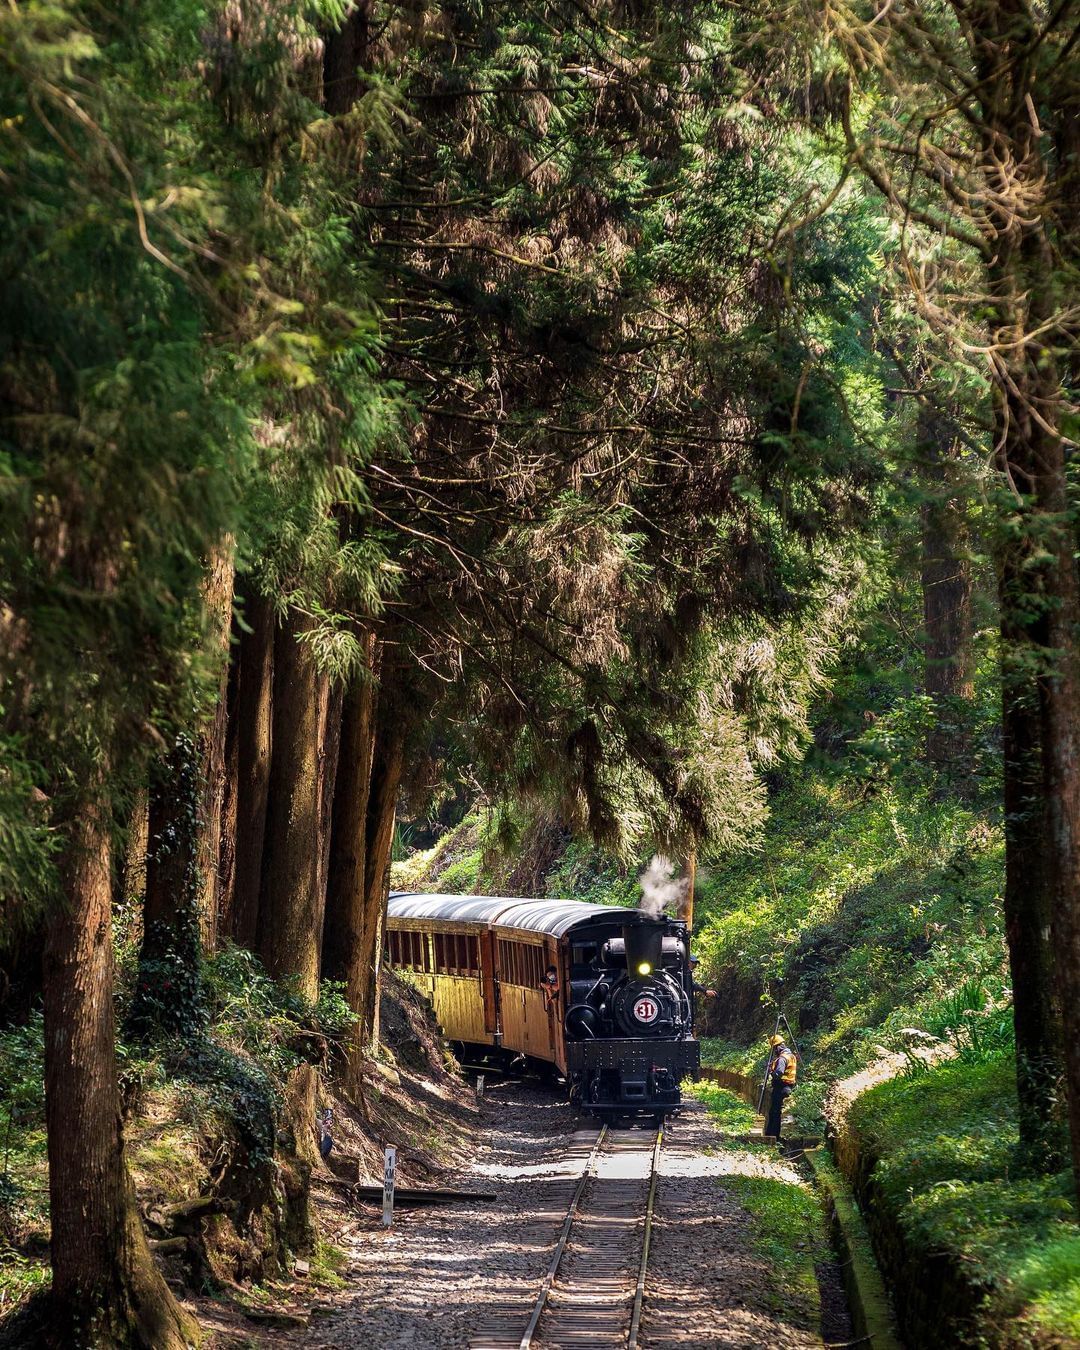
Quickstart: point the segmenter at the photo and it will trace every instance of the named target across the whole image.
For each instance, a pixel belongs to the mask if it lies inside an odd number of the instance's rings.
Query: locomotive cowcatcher
[[[698,1073],[700,1048],[693,1034],[693,991],[685,923],[662,914],[569,901],[393,893],[388,909],[386,960],[431,999],[443,1032],[469,1061],[546,1068],[563,1074],[572,1099],[590,1113],[607,1118],[644,1114],[659,1119],[680,1106],[680,1082]]]

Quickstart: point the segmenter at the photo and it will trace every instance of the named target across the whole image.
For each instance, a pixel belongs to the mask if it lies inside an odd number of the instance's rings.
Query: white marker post
[[[476,1101],[480,1101],[484,1099],[485,1075],[481,1074],[477,1076],[475,1089]]]
[[[384,1162],[383,1222],[384,1226],[388,1228],[392,1226],[393,1220],[394,1196],[396,1161],[396,1147],[386,1147]]]

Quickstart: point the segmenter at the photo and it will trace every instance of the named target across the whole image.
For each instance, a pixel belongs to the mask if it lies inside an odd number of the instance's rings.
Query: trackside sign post
[[[394,1195],[396,1163],[396,1147],[387,1147],[385,1151],[384,1166],[383,1219],[384,1226],[389,1228],[393,1222]]]

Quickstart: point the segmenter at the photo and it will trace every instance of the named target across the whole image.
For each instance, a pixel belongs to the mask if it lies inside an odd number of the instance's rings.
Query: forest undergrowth
[[[441,1081],[451,1099],[460,1081],[425,1006],[412,991],[387,973],[383,995],[384,1035],[378,1059],[370,1063],[359,1091],[343,1089],[344,1049],[353,1020],[337,983],[324,980],[313,1003],[289,981],[273,981],[252,952],[228,945],[200,965],[194,1023],[181,1034],[149,1036],[132,1030],[129,1014],[145,973],[137,962],[139,934],[119,924],[117,950],[118,1064],[128,1159],[139,1207],[176,1293],[214,1307],[210,1320],[242,1329],[248,1319],[286,1324],[289,1308],[341,1287],[339,1252],[316,1217],[321,1191],[335,1179],[382,1175],[382,1136],[389,1130],[402,1148],[401,1177],[427,1177],[452,1155],[459,1131],[450,1117],[433,1109],[422,1086]],[[33,1293],[49,1286],[49,1190],[43,1083],[43,1021],[38,1013],[0,1036],[0,1344],[32,1333],[13,1318]],[[313,1070],[317,1113],[331,1111],[333,1150],[324,1162],[316,1156],[317,1120],[298,1120],[289,1106],[296,1074]],[[152,990],[144,990],[164,1011],[176,998],[167,971]],[[302,1281],[293,1273],[300,1258],[308,1265]]]

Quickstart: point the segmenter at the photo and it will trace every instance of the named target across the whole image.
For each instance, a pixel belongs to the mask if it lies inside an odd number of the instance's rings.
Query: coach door
[[[495,973],[495,934],[490,928],[480,933],[481,987],[482,991],[484,1026],[486,1032],[496,1037],[500,1031],[499,1020],[499,1001],[498,984]]]
[[[560,1050],[562,1020],[565,1008],[565,994],[560,967],[557,943],[555,939],[545,938],[543,947],[545,971],[552,967],[558,972],[559,984],[558,994],[547,1003],[547,1008],[550,1057],[553,1062],[559,1063],[561,1059]]]

